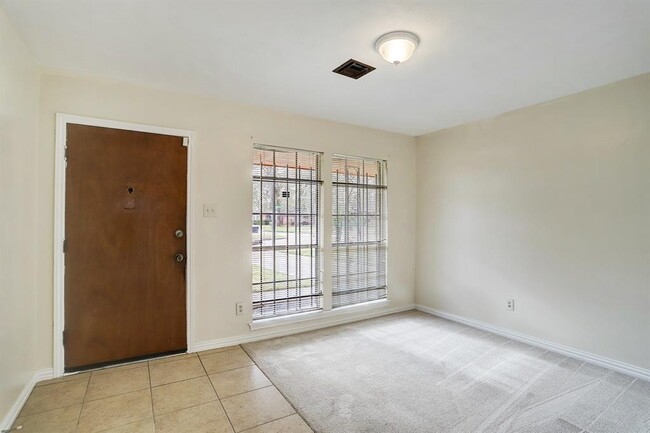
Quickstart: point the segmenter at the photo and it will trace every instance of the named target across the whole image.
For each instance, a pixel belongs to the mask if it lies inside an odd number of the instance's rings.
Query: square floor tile
[[[85,400],[86,402],[100,399],[143,389],[148,389],[150,385],[149,380],[149,372],[146,364],[142,367],[136,368],[98,375],[92,375],[89,382]]]
[[[197,356],[181,359],[174,361],[152,364],[149,366],[151,378],[151,385],[152,387],[193,378],[207,374]]]
[[[252,361],[242,349],[238,347],[238,348],[231,350],[220,352],[203,355],[204,354],[199,355],[207,373],[212,374],[243,367],[253,365]]]
[[[220,403],[216,401],[161,415],[155,418],[156,429],[156,433],[232,433],[233,430],[227,417]]]
[[[230,346],[212,349],[204,351],[198,352],[199,355],[206,355],[210,354],[223,352],[233,350],[240,349],[242,348],[238,345],[234,345],[236,346]]]
[[[187,359],[194,358],[198,357],[196,353],[182,353],[184,354],[180,354],[163,357],[153,359],[149,360],[149,364],[152,365],[159,364],[172,361],[177,361]]]
[[[49,411],[25,417],[18,418],[15,422],[13,428],[21,427],[21,429],[15,431],[26,433],[50,433],[54,432],[61,433],[71,433],[75,432],[81,409],[81,404]]]
[[[150,390],[146,389],[99,400],[84,403],[79,420],[78,432],[96,432],[150,418],[153,417]]]
[[[106,374],[129,370],[132,369],[147,366],[147,361],[141,361],[125,364],[119,365],[106,367],[92,371],[92,376],[96,376]]]
[[[157,416],[170,412],[217,400],[216,394],[208,378],[204,376],[201,377],[173,383],[152,388],[154,413]]]
[[[212,383],[219,397],[223,398],[249,391],[272,385],[271,383],[258,367],[255,365],[213,374],[209,376]]]
[[[106,430],[104,430],[100,433],[154,433],[155,429],[154,422],[152,418],[151,418],[120,426]]]
[[[30,396],[24,406],[19,416],[27,416],[67,406],[82,404],[88,383],[88,377],[82,379],[57,383],[34,388]]]
[[[277,390],[271,386],[230,397],[223,399],[222,403],[227,414],[236,431],[239,432],[295,413],[293,408]]]
[[[245,431],[244,433],[313,433],[312,429],[311,429],[297,413],[284,418],[273,421]]]
[[[37,383],[34,387],[39,387],[41,386],[54,384],[71,381],[75,380],[86,379],[90,378],[91,372],[86,372],[84,373],[79,373],[71,374],[58,378],[42,381]]]

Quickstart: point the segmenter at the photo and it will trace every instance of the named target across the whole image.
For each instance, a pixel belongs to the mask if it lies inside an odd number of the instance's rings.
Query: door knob
[[[175,236],[178,238],[182,238],[184,236],[184,232],[180,229],[175,231]]]
[[[175,256],[176,263],[177,262],[182,262],[184,259],[184,255],[181,253],[177,253]]]

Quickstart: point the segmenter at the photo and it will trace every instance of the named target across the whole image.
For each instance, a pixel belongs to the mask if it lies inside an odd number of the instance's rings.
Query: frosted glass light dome
[[[406,61],[412,56],[419,43],[419,39],[414,33],[403,31],[396,31],[385,34],[378,38],[375,44],[375,50],[388,62],[397,65]]]

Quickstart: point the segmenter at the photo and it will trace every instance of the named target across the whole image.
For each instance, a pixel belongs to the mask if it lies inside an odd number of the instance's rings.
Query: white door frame
[[[53,248],[54,266],[54,305],[53,320],[54,324],[53,341],[53,367],[54,377],[61,377],[64,373],[64,357],[63,332],[65,328],[64,299],[64,274],[65,268],[64,261],[63,244],[65,237],[65,204],[66,168],[65,153],[67,138],[67,124],[77,124],[184,137],[184,145],[188,146],[187,171],[186,237],[186,247],[188,252],[186,262],[186,299],[187,351],[192,353],[194,344],[194,316],[195,308],[193,284],[193,264],[194,251],[192,239],[193,233],[194,168],[193,151],[196,135],[192,131],[117,121],[60,113],[56,113],[55,163],[54,231],[54,244]]]

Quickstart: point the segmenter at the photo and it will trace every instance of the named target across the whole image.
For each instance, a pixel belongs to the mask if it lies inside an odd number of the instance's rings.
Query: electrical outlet
[[[206,218],[216,218],[216,213],[217,205],[215,204],[203,204],[203,217]]]
[[[507,299],[506,306],[507,310],[512,311],[514,311],[515,307],[514,299]]]
[[[242,315],[244,311],[244,304],[242,303],[236,303],[236,315]]]

